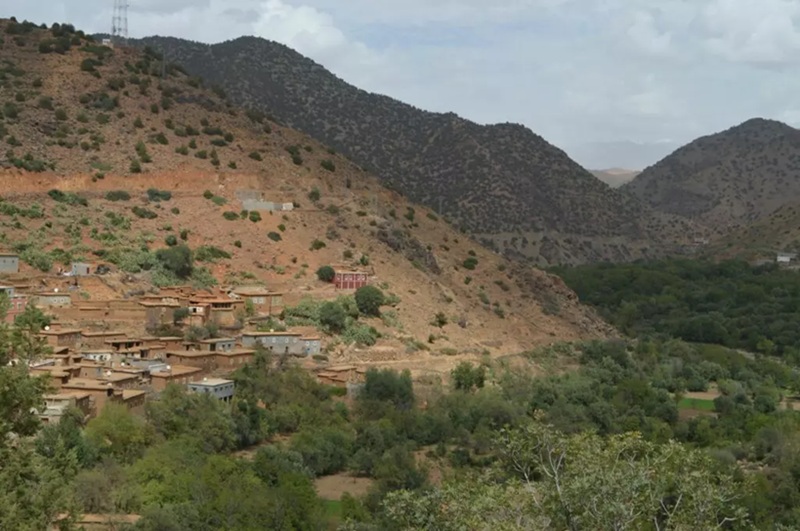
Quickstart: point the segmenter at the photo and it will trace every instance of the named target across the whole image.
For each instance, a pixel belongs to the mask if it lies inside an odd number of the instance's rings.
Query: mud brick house
[[[220,326],[231,326],[235,325],[238,311],[243,311],[244,301],[240,299],[236,299],[221,297],[209,298],[204,297],[200,298],[191,298],[188,305],[189,315],[187,319],[189,325],[202,326],[212,322]]]
[[[1,252],[0,255],[0,273],[19,273],[19,258],[17,254]]]
[[[97,363],[105,364],[111,362],[113,358],[114,350],[110,348],[104,349],[84,349],[80,351],[81,356],[85,359]]]
[[[238,349],[228,351],[224,351],[216,352],[215,361],[217,368],[223,370],[233,370],[252,362],[255,355],[255,350]]]
[[[105,330],[101,331],[95,331],[83,330],[81,333],[81,337],[82,347],[88,349],[99,349],[108,347],[107,340],[122,339],[126,336],[123,332]]]
[[[191,392],[210,395],[224,402],[230,402],[234,394],[234,382],[230,380],[215,378],[203,378],[202,380],[189,383],[188,388]]]
[[[180,385],[184,385],[202,378],[203,369],[196,367],[171,364],[160,370],[151,370],[152,389],[157,392],[163,391],[169,384],[174,383]]]
[[[82,334],[81,330],[75,329],[52,329],[40,331],[39,335],[45,339],[48,344],[53,347],[68,347],[72,349],[76,349],[80,347]]]
[[[41,421],[46,424],[53,424],[58,423],[68,408],[75,408],[83,412],[85,422],[96,415],[93,402],[90,393],[78,391],[44,395],[45,409],[39,415]]]
[[[198,368],[204,371],[204,373],[210,372],[216,368],[216,353],[209,351],[167,351],[165,354],[165,360],[172,365],[184,365]]]
[[[179,302],[171,300],[163,300],[161,301],[139,301],[139,305],[143,307],[145,311],[146,329],[151,330],[166,325],[171,325],[175,323],[175,317],[176,313],[182,306]]]
[[[232,351],[235,347],[236,340],[233,338],[214,338],[210,339],[206,339],[198,342],[201,351],[222,352]]]
[[[339,289],[354,290],[367,285],[369,282],[369,273],[358,271],[340,271],[336,270],[333,282],[336,288]]]
[[[269,290],[256,288],[236,288],[231,293],[232,296],[246,302],[249,301],[255,309],[257,313],[262,314],[275,315],[280,313],[284,307],[284,293],[270,292]]]

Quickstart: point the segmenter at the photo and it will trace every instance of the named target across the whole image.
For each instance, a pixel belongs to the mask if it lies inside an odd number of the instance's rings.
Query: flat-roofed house
[[[283,293],[270,291],[264,288],[237,288],[232,291],[234,296],[239,298],[246,302],[248,301],[258,313],[272,315],[278,314],[282,311],[284,306],[283,299]]]
[[[107,345],[106,340],[121,339],[125,337],[124,332],[106,330],[98,331],[82,330],[81,335],[82,347],[90,349],[96,349],[106,347]]]
[[[230,351],[234,349],[236,341],[235,338],[212,338],[199,341],[200,350],[215,352],[219,352]]]
[[[169,384],[174,383],[180,385],[186,385],[190,382],[202,378],[203,370],[197,367],[180,365],[168,364],[163,368],[151,371],[152,389],[157,392],[163,391]]]
[[[145,308],[146,324],[146,329],[151,330],[156,329],[161,326],[174,324],[176,312],[183,306],[177,301],[172,299],[163,299],[152,301],[139,301],[139,305]]]
[[[40,414],[40,420],[46,424],[54,424],[59,422],[68,408],[72,407],[78,409],[83,413],[85,421],[93,417],[95,413],[93,404],[90,393],[77,391],[44,395],[45,409]]]
[[[234,389],[235,385],[233,381],[219,378],[203,378],[202,380],[189,383],[188,387],[191,392],[209,395],[222,401],[227,402],[231,401],[234,395]]]
[[[37,306],[48,308],[63,308],[72,306],[72,301],[71,297],[68,293],[56,291],[50,292],[39,292],[34,294],[33,298]]]
[[[216,369],[216,353],[209,351],[167,351],[164,353],[167,363],[174,365],[183,365],[200,368],[205,373]]]
[[[278,354],[288,354],[295,351],[302,335],[301,333],[284,331],[280,332],[243,332],[241,341],[244,348],[253,348],[259,345],[272,352]]]
[[[19,273],[19,259],[18,255],[14,253],[0,252],[0,273]]]
[[[78,349],[81,343],[81,330],[75,329],[51,329],[42,331],[38,334],[44,338],[48,345],[55,347],[68,347],[72,349]]]
[[[218,369],[227,370],[232,370],[250,363],[253,361],[255,354],[255,350],[237,349],[229,351],[220,351],[216,352],[215,362]]]

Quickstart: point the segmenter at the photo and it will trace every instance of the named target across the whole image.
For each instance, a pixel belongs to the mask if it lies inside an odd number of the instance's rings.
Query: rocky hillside
[[[744,229],[754,222],[764,219],[781,207],[800,198],[800,132],[780,122],[762,119],[753,119],[719,133],[700,138],[679,149],[655,165],[646,169],[623,189],[663,212],[684,216],[698,221],[722,233]]]
[[[367,351],[340,349],[343,359],[446,368],[461,356],[509,354],[558,340],[605,336],[610,330],[554,276],[509,261],[471,241],[430,210],[411,203],[327,147],[298,132],[275,123],[254,112],[243,111],[150,51],[102,47],[69,27],[43,28],[2,20],[0,30],[4,37],[0,91],[2,140],[7,146],[0,172],[0,219],[2,248],[20,253],[23,278],[35,279],[77,260],[109,264],[112,270],[101,296],[124,296],[132,290],[171,282],[157,266],[157,250],[186,244],[194,251],[195,267],[188,281],[198,284],[261,285],[287,293],[287,300],[297,302],[307,295],[329,299],[337,295],[331,285],[317,280],[315,270],[330,263],[340,268],[365,267],[373,272],[375,283],[389,293],[393,306],[374,326],[383,334],[379,345]],[[294,204],[294,210],[282,212],[247,212],[242,209],[243,192],[269,201]],[[101,293],[87,287],[82,295],[90,300]]]
[[[608,187],[555,147],[523,126],[509,124],[482,126],[452,115],[426,112],[387,97],[368,93],[342,81],[319,65],[281,44],[248,37],[212,46],[171,38],[148,38],[141,42],[161,51],[192,73],[224,89],[232,100],[248,108],[259,109],[280,122],[311,135],[378,175],[387,186],[399,191],[413,201],[424,204],[496,250],[544,265],[556,263],[575,263],[598,260],[625,260],[662,252],[663,235],[683,235],[688,231],[681,221],[653,214],[641,203]]]

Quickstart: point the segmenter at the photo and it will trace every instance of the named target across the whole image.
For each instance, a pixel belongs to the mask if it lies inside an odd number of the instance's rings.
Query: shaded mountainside
[[[655,165],[646,169],[622,188],[662,212],[684,216],[700,222],[721,233],[739,230],[770,215],[783,205],[797,200],[800,195],[800,131],[776,121],[761,119],[751,119],[739,125],[716,134],[700,138],[679,149]]]
[[[381,359],[356,351],[359,361],[409,362],[414,369],[449,366],[465,355],[514,353],[557,340],[603,337],[612,331],[555,276],[508,260],[466,238],[431,211],[410,202],[326,146],[301,133],[275,123],[251,111],[243,111],[150,51],[102,47],[70,29],[65,33],[0,20],[0,34],[7,35],[0,65],[0,127],[7,149],[0,159],[0,248],[20,253],[22,277],[31,278],[75,261],[110,264],[122,283],[116,297],[135,287],[170,284],[176,279],[158,269],[157,251],[183,244],[193,249],[200,279],[177,277],[177,281],[264,286],[286,293],[289,302],[309,295],[324,299],[338,295],[331,285],[318,280],[314,272],[323,265],[369,269],[375,282],[399,301],[376,326],[381,331]],[[243,211],[242,193],[280,204],[294,203],[292,211]],[[434,315],[442,313],[447,325],[431,325]]]
[[[684,222],[655,215],[639,202],[608,187],[558,149],[523,126],[508,124],[481,126],[450,114],[429,113],[392,99],[360,90],[337,78],[321,66],[285,46],[251,36],[211,46],[173,38],[154,37],[139,41],[163,52],[189,72],[223,88],[232,100],[246,107],[262,110],[278,121],[302,131],[331,146],[378,175],[386,185],[414,201],[429,206],[483,242],[508,255],[533,260],[540,264],[573,263],[608,259],[623,260],[661,253],[660,238],[665,234],[685,234]]]

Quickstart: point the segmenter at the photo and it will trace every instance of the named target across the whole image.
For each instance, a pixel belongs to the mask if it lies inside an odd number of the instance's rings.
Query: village
[[[19,274],[19,257],[12,253],[0,253],[0,290],[9,300],[6,322],[11,323],[32,304],[50,317],[52,322],[39,333],[48,353],[44,358],[30,361],[30,376],[48,375],[51,387],[39,418],[46,424],[57,423],[69,408],[80,410],[87,421],[94,417],[110,402],[123,405],[134,414],[143,414],[146,401],[155,398],[171,384],[183,386],[190,392],[207,394],[221,401],[230,402],[235,394],[235,382],[228,378],[233,371],[254,361],[258,352],[289,360],[312,372],[321,383],[346,388],[348,394],[356,393],[363,381],[365,369],[359,366],[327,364],[323,339],[314,327],[298,327],[282,330],[263,328],[283,313],[287,294],[257,286],[221,287],[199,291],[188,286],[154,288],[150,292],[126,298],[84,299],[78,291],[109,272],[109,266],[74,262],[70,270],[48,275]],[[331,284],[336,294],[350,292],[369,283],[370,275],[367,271],[338,271]],[[193,330],[215,330],[214,337],[199,338],[178,332]]]

